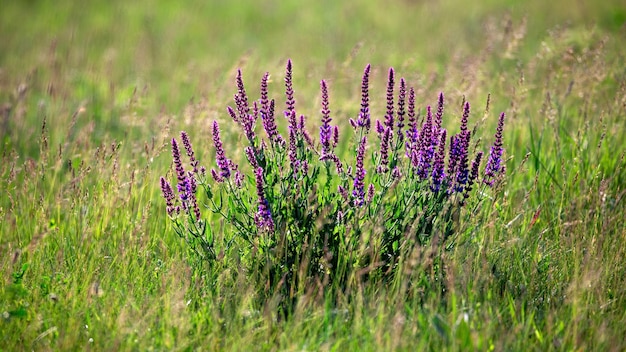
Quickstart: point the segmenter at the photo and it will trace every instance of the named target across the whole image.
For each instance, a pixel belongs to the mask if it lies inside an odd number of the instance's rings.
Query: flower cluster
[[[296,264],[305,257],[313,262],[309,270],[321,270],[328,259],[330,267],[340,264],[337,256],[345,250],[354,250],[344,241],[358,241],[360,236],[347,236],[349,231],[359,231],[364,225],[383,230],[377,245],[351,244],[360,248],[379,246],[385,269],[391,269],[397,260],[404,236],[412,233],[417,244],[422,244],[436,231],[432,228],[438,221],[445,241],[451,230],[450,207],[463,206],[474,195],[483,194],[473,191],[477,184],[486,189],[495,185],[505,172],[503,142],[504,112],[500,115],[493,145],[489,153],[485,167],[481,168],[484,152],[469,150],[472,133],[468,126],[471,113],[469,102],[463,102],[458,132],[452,132],[443,127],[445,100],[443,93],[439,94],[436,104],[421,110],[416,108],[414,88],[409,86],[404,78],[397,79],[396,72],[390,67],[387,76],[385,113],[373,122],[378,145],[370,147],[371,114],[369,85],[372,69],[369,64],[364,68],[360,89],[360,107],[355,117],[348,120],[352,128],[341,134],[341,138],[352,138],[350,152],[338,152],[340,129],[333,122],[328,81],[320,81],[321,98],[319,142],[312,138],[306,125],[306,117],[298,113],[294,96],[292,63],[289,59],[284,79],[286,104],[282,115],[287,124],[285,139],[279,134],[275,114],[276,103],[268,93],[269,72],[263,75],[260,85],[260,99],[253,101],[248,98],[240,69],[236,77],[237,92],[234,96],[234,107],[228,107],[226,111],[241,129],[245,145],[239,147],[248,162],[242,169],[228,157],[217,120],[211,125],[216,168],[211,170],[212,178],[207,178],[193,151],[189,136],[182,131],[181,140],[190,164],[189,171],[185,170],[177,140],[172,138],[172,153],[178,198],[166,178],[159,179],[168,215],[179,224],[183,215],[189,220],[186,229],[196,238],[203,238],[204,224],[199,204],[225,219],[235,230],[235,237],[240,238],[269,257],[274,256],[275,268],[280,268],[271,282],[283,281],[283,277],[299,276]],[[196,197],[199,186],[205,190],[206,199],[199,203]],[[265,134],[260,136],[255,133],[259,117]],[[247,166],[253,177],[243,177]],[[307,254],[300,252],[308,247],[312,252]]]

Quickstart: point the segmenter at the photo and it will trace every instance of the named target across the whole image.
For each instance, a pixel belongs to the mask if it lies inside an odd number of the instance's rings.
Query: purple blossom
[[[397,166],[396,165],[392,171],[392,178],[398,180],[396,179],[400,179],[402,177],[402,173],[399,167]]]
[[[236,80],[238,91],[234,99],[236,104],[239,115],[238,118],[239,122],[242,123],[249,119],[250,111],[250,107],[244,85],[241,70],[239,69],[237,73],[237,76]]]
[[[365,129],[365,133],[368,133],[371,125],[370,121],[369,102],[369,76],[371,68],[370,63],[364,68],[364,73],[362,78],[361,91],[361,108],[358,116],[356,120],[350,118],[350,123],[354,128],[361,127]]]
[[[171,141],[172,147],[172,154],[176,172],[178,182],[177,187],[178,192],[181,193],[181,198],[186,188],[187,179],[186,174],[184,168],[182,164],[181,156],[177,141],[173,138]]]
[[[244,176],[241,172],[240,170],[236,170],[234,177],[234,182],[236,187],[238,188],[242,188],[243,184],[243,180]]]
[[[175,196],[170,184],[169,183],[164,177],[160,177],[160,181],[162,193],[164,198],[166,202],[166,210],[168,215],[171,216],[173,215],[175,209],[174,206]]]
[[[406,146],[406,154],[413,162],[414,167],[417,163],[416,161],[419,135],[419,133],[416,119],[415,108],[415,92],[412,86],[409,90],[408,99],[408,109],[407,113],[408,123],[408,128],[406,132],[407,139]]]
[[[254,150],[252,147],[248,146],[249,147],[245,147],[244,151],[248,160],[254,169],[258,168],[259,167]]]
[[[445,147],[447,136],[447,132],[445,129],[441,129],[438,150],[435,156],[433,164],[432,179],[431,191],[438,192],[441,188],[442,183],[445,177],[444,168],[445,151]]]
[[[387,92],[386,98],[387,100],[387,108],[385,118],[385,126],[390,129],[393,134],[394,122],[394,84],[395,86],[394,72],[393,68],[390,68],[388,73]]]
[[[230,160],[225,157],[225,155],[222,142],[221,142],[219,126],[216,120],[213,123],[212,135],[213,133],[213,140],[216,151],[216,160],[217,164],[220,169],[219,178],[217,178],[213,175],[217,182],[223,181],[223,179],[228,178],[231,174],[230,164],[231,164]]]
[[[264,186],[263,173],[263,169],[259,167],[255,171],[256,187],[257,191],[258,203],[258,210],[255,216],[255,222],[258,228],[263,231],[272,232],[274,231],[274,224],[269,203],[265,197]]]
[[[314,148],[314,143],[312,138],[308,132],[305,127],[305,117],[304,115],[300,115],[300,121],[298,125],[298,131],[301,136],[302,134],[302,136],[309,147]]]
[[[433,132],[435,136],[439,136],[439,129],[441,129],[444,109],[444,96],[442,92],[439,94],[438,101],[437,110],[434,117],[434,121]]]
[[[332,139],[333,139],[332,143],[332,147],[333,149],[336,148],[339,142],[339,130],[338,126],[334,126],[333,130],[333,134]]]
[[[265,131],[272,144],[276,143],[280,144],[284,143],[282,136],[278,132],[277,127],[274,116],[275,102],[273,98],[269,103],[267,111],[265,113],[262,108],[260,113],[263,125]]]
[[[292,76],[292,61],[289,59],[286,66],[285,84],[286,90],[286,112],[295,112],[295,103],[293,87]]]
[[[328,90],[326,82],[323,79],[320,84],[321,85],[322,103],[321,101],[322,108],[321,112],[322,116],[322,124],[320,127],[320,142],[322,146],[322,155],[330,153],[331,148],[332,128],[330,125],[331,120],[330,114],[329,103]]]
[[[269,107],[268,88],[268,84],[269,74],[267,71],[263,76],[261,80],[260,89],[260,112],[266,115],[267,116],[268,115]]]
[[[361,207],[364,203],[365,191],[364,186],[365,188],[364,182],[366,171],[364,167],[364,161],[365,149],[367,141],[367,137],[363,136],[360,142],[357,150],[356,163],[356,170],[354,178],[353,189],[352,193],[353,201],[353,205],[357,207]]]
[[[238,123],[239,123],[239,119],[235,111],[232,107],[228,106],[227,109],[228,114],[230,115],[233,120],[234,121]]]
[[[335,163],[337,172],[338,174],[342,174],[343,172],[343,166],[341,161],[338,156],[333,153],[329,153],[331,154],[325,154],[321,156],[319,160],[324,161],[331,161]]]
[[[297,125],[295,115],[295,111],[290,112],[286,111],[285,114],[289,114],[289,122],[290,122],[288,127],[289,131],[289,135],[288,156],[290,161],[290,165],[294,175],[298,172],[300,165],[300,161],[298,160],[297,147],[297,130],[298,132]]]
[[[190,165],[192,166],[194,174],[198,174],[198,168],[199,162],[195,159],[194,152],[188,135],[185,131],[181,131],[181,139],[186,150],[188,156],[190,160]]]
[[[423,125],[419,136],[417,156],[416,160],[414,160],[414,165],[417,169],[417,173],[421,179],[427,179],[430,173],[432,160],[434,156],[434,146],[432,136],[432,114],[431,107],[428,105],[426,119]]]
[[[398,101],[397,120],[397,128],[398,126],[397,135],[397,145],[399,146],[403,144],[404,138],[404,117],[406,113],[405,109],[406,99],[406,83],[404,78],[401,78],[400,82],[399,91]]]
[[[186,192],[189,203],[189,207],[193,210],[194,214],[196,220],[200,220],[201,215],[200,210],[197,203],[196,193],[197,189],[197,185],[196,180],[193,173],[189,172],[187,179],[185,192]]]
[[[462,205],[464,204],[466,199],[470,197],[469,193],[472,189],[473,185],[478,177],[480,164],[482,159],[483,153],[482,151],[479,151],[475,157],[472,163],[471,171],[468,180],[467,185],[465,189],[462,201],[461,200]]]
[[[215,169],[211,169],[211,174],[213,178],[217,183],[221,183],[224,182],[224,178],[218,174],[216,170]]]
[[[384,131],[381,136],[380,157],[380,162],[377,168],[377,173],[385,173],[389,171],[389,152],[390,142],[392,134],[392,130],[388,127],[384,127]]]
[[[504,125],[505,113],[503,112],[500,116],[496,131],[494,144],[491,148],[485,171],[483,182],[489,186],[493,186],[495,182],[498,175],[504,172],[504,165],[501,165],[502,161],[502,156],[504,151],[503,147],[502,138],[503,127]]]

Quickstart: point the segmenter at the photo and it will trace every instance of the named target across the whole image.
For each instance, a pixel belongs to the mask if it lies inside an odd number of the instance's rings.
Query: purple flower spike
[[[504,151],[503,147],[502,138],[503,127],[504,125],[505,113],[503,112],[500,116],[495,136],[495,140],[493,145],[491,148],[485,171],[483,182],[489,186],[493,186],[495,182],[497,177],[500,173],[504,172],[504,167],[505,166],[501,165],[502,161],[502,156]]]
[[[445,151],[445,147],[447,136],[447,132],[445,129],[441,129],[440,139],[437,153],[435,156],[433,165],[431,190],[434,192],[438,192],[441,188],[442,183],[445,177],[444,168]]]
[[[268,84],[269,74],[267,71],[263,76],[261,81],[260,88],[260,112],[265,113],[263,114],[268,115],[269,108],[268,89]]]
[[[275,102],[273,98],[269,103],[268,108],[266,113],[262,109],[260,114],[262,119],[264,129],[265,129],[266,133],[272,144],[280,144],[284,141],[282,137],[278,132],[277,127],[274,116]]]
[[[472,163],[471,171],[469,176],[467,185],[464,192],[463,198],[461,201],[461,205],[464,205],[465,201],[470,195],[469,193],[472,189],[474,184],[478,177],[480,164],[483,156],[483,152],[479,151],[475,157]]]
[[[321,114],[322,112],[322,124],[320,127],[320,142],[322,146],[322,155],[330,154],[331,148],[332,129],[330,125],[331,120],[330,113],[329,105],[328,90],[326,82],[323,79],[320,84],[321,85],[322,101],[321,103],[322,107]]]
[[[361,207],[364,203],[365,191],[364,179],[365,179],[366,172],[364,168],[364,161],[365,149],[367,141],[367,137],[363,136],[360,143],[357,151],[356,162],[356,173],[354,177],[353,190],[352,194],[353,200],[353,205],[357,207]]]
[[[383,133],[381,138],[380,157],[381,155],[380,163],[377,169],[377,173],[387,173],[389,170],[389,149],[391,140],[392,132],[391,128],[385,127],[384,133]]]
[[[438,99],[437,111],[436,111],[434,119],[434,126],[437,130],[435,133],[439,134],[439,129],[441,128],[444,109],[444,96],[442,92],[441,92]]]
[[[258,211],[255,217],[255,222],[258,228],[262,231],[273,232],[274,230],[274,224],[269,203],[265,197],[264,186],[263,173],[263,169],[259,167],[255,171],[256,184],[258,201]]]
[[[193,174],[198,174],[198,168],[199,162],[195,159],[194,152],[188,135],[185,131],[181,131],[181,139],[186,150],[188,156],[190,160],[190,163],[193,169]]]
[[[333,131],[333,137],[332,135],[333,140],[332,145],[333,149],[336,148],[339,142],[339,130],[338,126],[334,126]]]
[[[331,154],[327,154],[323,155],[319,158],[319,160],[324,161],[331,161],[335,163],[337,172],[339,174],[343,174],[343,166],[341,161],[338,156],[332,153]]]
[[[222,142],[221,142],[219,126],[216,120],[213,123],[212,135],[213,133],[213,140],[216,151],[216,156],[217,164],[221,171],[220,171],[219,175],[222,180],[229,177],[231,173],[230,165],[230,161],[225,157],[225,155]]]
[[[164,177],[161,177],[160,180],[161,188],[163,196],[166,202],[166,210],[168,215],[171,216],[173,215],[175,209],[174,206],[175,196],[170,184],[169,183]]]
[[[406,97],[406,83],[404,78],[401,78],[400,83],[398,100],[397,121],[397,128],[398,126],[397,135],[397,145],[402,145],[404,138],[404,118],[406,113],[405,109]]]
[[[295,111],[295,103],[293,87],[292,76],[292,61],[289,59],[287,63],[286,70],[285,80],[286,94],[286,111],[289,112]]]
[[[361,127],[365,129],[365,133],[368,133],[371,125],[370,119],[369,104],[369,76],[371,68],[370,63],[364,68],[364,73],[362,78],[361,91],[361,108],[358,116],[356,120],[350,118],[350,123],[354,128]]]
[[[233,120],[234,121],[238,123],[239,123],[239,118],[238,118],[236,113],[232,107],[228,106],[227,109],[228,114],[230,115]]]
[[[465,102],[461,121],[461,125],[460,130],[461,128],[461,134],[465,134],[470,133],[468,130],[468,120],[470,112],[470,106],[469,102]]]
[[[187,177],[184,168],[182,164],[180,150],[177,142],[174,138],[171,140],[172,148],[172,153],[173,159],[175,166],[178,183],[177,186],[177,191],[183,193],[186,187]]]
[[[385,118],[385,126],[391,129],[393,134],[394,122],[394,84],[395,86],[394,71],[391,67],[388,74],[387,91],[387,108]]]
[[[236,81],[237,81],[238,92],[235,96],[235,100],[239,114],[239,119],[241,123],[245,123],[245,121],[249,119],[250,111],[250,107],[244,85],[241,71],[239,68],[237,75]]]
[[[249,147],[245,147],[245,153],[248,160],[253,168],[255,169],[259,167],[254,150],[252,147],[248,146]]]

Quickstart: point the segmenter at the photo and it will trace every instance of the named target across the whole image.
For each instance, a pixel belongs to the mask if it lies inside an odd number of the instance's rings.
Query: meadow
[[[3,3],[0,13],[0,286],[0,351],[43,350],[261,350],[314,351],[363,350],[626,351],[626,65],[626,7],[622,1],[483,1],[472,6],[462,1],[318,1],[307,4],[297,1],[134,1],[57,2],[30,0]],[[342,132],[334,153],[358,172],[358,130],[350,125],[362,110],[362,75],[369,66],[369,110],[372,120],[385,120],[389,69],[414,89],[415,108],[423,119],[427,106],[437,107],[440,92],[446,96],[442,127],[457,132],[467,101],[472,105],[468,120],[472,151],[484,150],[483,169],[502,113],[506,115],[502,137],[506,170],[494,187],[475,187],[467,205],[439,221],[449,241],[443,246],[429,239],[387,266],[397,268],[389,278],[374,265],[339,260],[319,273],[341,269],[340,279],[325,282],[301,279],[279,295],[281,278],[266,275],[256,256],[258,242],[230,241],[242,233],[229,219],[202,207],[202,218],[217,244],[208,257],[198,253],[170,217],[172,211],[164,198],[161,176],[174,185],[178,171],[171,144],[186,131],[200,165],[219,171],[214,122],[218,122],[224,151],[240,168],[250,186],[242,196],[256,206],[260,180],[244,150],[247,136],[226,109],[235,106],[239,69],[251,104],[264,93],[259,84],[267,71],[269,98],[276,100],[278,132],[287,137],[290,123],[284,116],[286,64],[293,62],[293,89],[297,112],[307,117],[305,129],[318,149],[324,144],[319,131],[324,113],[320,81],[328,83],[332,123]],[[365,166],[367,183],[377,181],[378,140],[371,131]],[[381,232],[387,223],[374,211],[359,233],[365,237]],[[376,193],[371,204],[393,204],[396,199]],[[259,120],[254,131],[271,146]],[[324,213],[305,224],[315,230]],[[434,225],[420,225],[420,231],[436,233]],[[311,267],[324,267],[325,251]],[[283,234],[284,226],[262,234]],[[348,215],[358,220],[364,214],[356,210]],[[340,195],[328,191],[317,200]],[[301,275],[295,264],[288,275]],[[221,188],[208,176],[213,191]],[[377,258],[373,249],[366,259]]]

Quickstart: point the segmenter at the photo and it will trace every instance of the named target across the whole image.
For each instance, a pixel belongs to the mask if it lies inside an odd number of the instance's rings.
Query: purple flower
[[[413,161],[417,163],[417,173],[421,179],[428,179],[431,169],[431,163],[434,156],[434,146],[432,136],[432,114],[431,107],[428,105],[426,119],[423,125],[419,136],[417,156],[416,160]]]
[[[337,172],[338,174],[342,174],[343,172],[343,166],[341,161],[338,156],[333,153],[329,153],[331,154],[325,154],[321,156],[319,160],[322,161],[331,161],[335,163]]]
[[[237,73],[237,77],[236,79],[238,91],[234,99],[236,104],[239,115],[238,120],[242,123],[249,119],[250,111],[250,107],[244,85],[242,77],[242,73],[240,68]]]
[[[408,118],[408,128],[406,132],[407,139],[406,146],[406,155],[411,159],[414,166],[417,165],[417,154],[419,135],[416,118],[415,109],[415,92],[412,86],[409,90],[407,118]]]
[[[185,131],[181,131],[181,139],[186,150],[188,156],[190,160],[190,163],[193,169],[193,174],[198,174],[198,166],[199,162],[195,159],[194,152],[188,135]]]
[[[298,125],[298,131],[300,135],[302,135],[305,141],[309,147],[313,149],[314,147],[313,139],[312,138],[308,132],[305,127],[305,117],[304,115],[300,115],[300,121]]]
[[[230,164],[231,162],[225,156],[222,142],[221,142],[219,126],[216,120],[213,123],[212,135],[213,133],[213,140],[216,151],[216,160],[217,164],[220,169],[219,178],[214,178],[219,182],[225,178],[229,177],[231,173]]]
[[[297,133],[298,131],[295,114],[296,114],[294,110],[290,111],[285,111],[285,115],[289,114],[289,127],[288,125],[289,135],[288,156],[290,161],[290,165],[294,175],[298,172],[300,165],[300,161],[298,160],[297,147]]]
[[[228,106],[227,109],[228,114],[230,115],[233,120],[234,121],[238,123],[239,123],[239,118],[238,118],[236,113],[232,107]]]
[[[265,197],[264,186],[263,173],[263,169],[259,167],[255,171],[256,185],[258,201],[258,210],[255,216],[255,222],[258,228],[263,231],[272,232],[274,231],[274,224],[269,203]]]
[[[260,88],[260,112],[266,115],[267,117],[269,109],[268,88],[268,84],[269,74],[267,71],[263,76],[261,81]]]
[[[292,76],[292,63],[290,59],[287,62],[285,79],[286,95],[286,112],[295,112],[295,103],[293,87]]]
[[[445,147],[447,136],[447,132],[445,129],[441,129],[440,135],[440,139],[438,149],[434,159],[433,165],[431,190],[434,192],[438,192],[441,188],[442,183],[445,177],[444,168],[445,151]]]
[[[493,186],[497,177],[500,173],[504,172],[504,167],[505,166],[501,165],[503,152],[504,152],[502,140],[502,135],[504,123],[505,113],[503,112],[500,116],[496,131],[494,144],[491,148],[484,175],[483,182],[489,186]]]
[[[166,202],[166,210],[168,215],[171,216],[173,215],[175,209],[174,206],[175,196],[170,184],[169,183],[164,177],[160,177],[160,181],[162,193],[164,198]]]
[[[393,68],[390,68],[388,73],[387,92],[386,99],[387,97],[387,108],[385,118],[385,126],[391,129],[393,134],[394,122],[394,87],[395,83],[394,76],[394,72]]]
[[[367,141],[367,137],[363,136],[357,150],[356,163],[356,173],[354,177],[353,190],[352,194],[353,200],[353,205],[357,207],[361,207],[364,203],[365,192],[365,188],[364,181],[366,173],[364,166],[364,161],[365,149]]]
[[[397,128],[398,126],[397,135],[397,145],[399,146],[403,144],[404,138],[404,117],[406,113],[405,109],[406,97],[406,83],[404,78],[401,78],[400,83],[398,100],[397,121]]]
[[[333,139],[332,146],[333,149],[336,148],[339,142],[339,130],[338,126],[334,126],[333,130],[333,134],[332,139]]]
[[[245,147],[244,151],[248,160],[254,169],[258,168],[259,167],[254,150],[252,147],[248,146],[249,147]]]
[[[215,169],[211,169],[211,174],[213,178],[217,183],[221,183],[224,182],[224,178],[218,174],[216,170]]]
[[[441,128],[444,108],[444,96],[442,92],[441,92],[439,96],[438,101],[437,110],[434,117],[434,121],[433,132],[435,136],[439,136],[439,129]]]
[[[483,153],[482,151],[479,151],[475,157],[472,163],[471,172],[468,179],[467,185],[464,192],[463,198],[461,201],[461,205],[464,205],[466,199],[470,197],[469,193],[472,189],[474,183],[478,177],[480,164],[482,159]]]
[[[180,195],[182,196],[186,187],[187,177],[181,160],[181,156],[177,141],[173,138],[171,141],[172,147],[172,154],[176,172],[178,182],[177,187],[178,192],[182,194]]]
[[[321,85],[322,103],[321,101],[322,109],[321,111],[322,115],[322,124],[320,127],[320,142],[322,146],[322,155],[330,153],[331,147],[332,129],[330,125],[331,120],[330,114],[329,103],[328,90],[326,82],[323,79],[320,84]]]
[[[272,144],[282,144],[284,141],[282,137],[278,132],[274,116],[275,102],[273,98],[269,103],[267,111],[265,113],[262,108],[260,113],[263,125],[265,131]]]
[[[358,116],[356,120],[350,118],[350,123],[354,128],[361,127],[365,129],[365,133],[368,133],[371,125],[370,121],[369,102],[369,76],[371,68],[370,63],[364,68],[364,73],[362,78],[361,91],[361,108]]]
[[[236,187],[238,188],[242,188],[243,184],[243,180],[244,176],[239,170],[236,170],[234,177],[234,182]]]
[[[381,156],[379,165],[377,168],[377,173],[385,173],[389,171],[389,152],[390,142],[392,134],[392,129],[388,127],[384,127],[384,131],[381,137],[380,156]]]
[[[197,202],[196,194],[197,186],[196,180],[193,173],[189,172],[187,179],[185,193],[189,203],[189,208],[193,209],[194,215],[196,220],[200,220],[201,214]]]
[[[398,180],[396,179],[400,179],[402,177],[402,173],[399,167],[397,166],[396,165],[392,171],[392,178]]]

